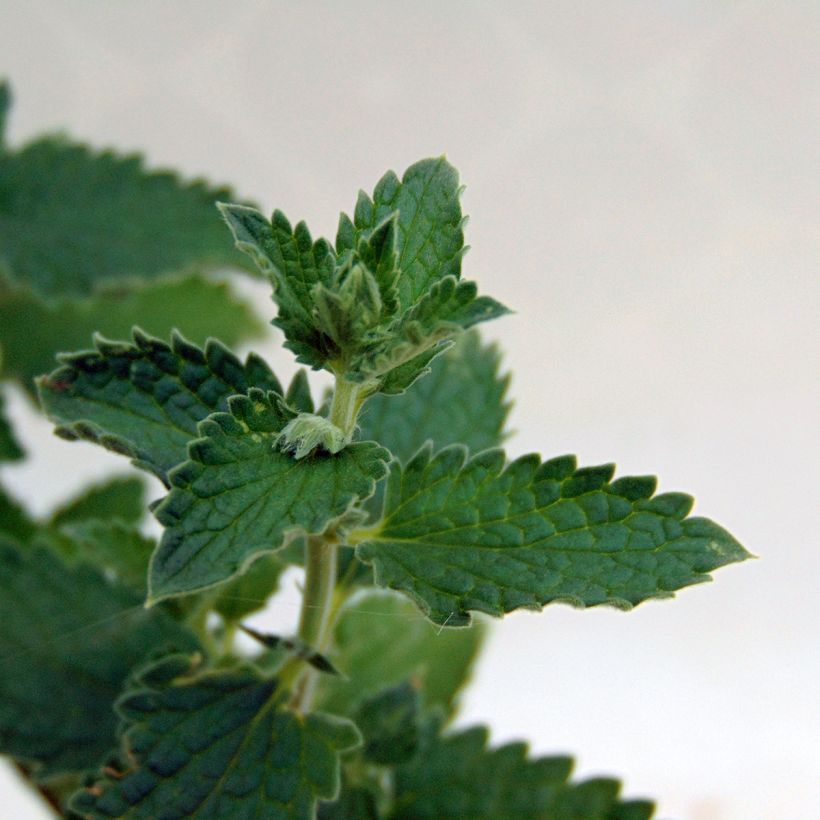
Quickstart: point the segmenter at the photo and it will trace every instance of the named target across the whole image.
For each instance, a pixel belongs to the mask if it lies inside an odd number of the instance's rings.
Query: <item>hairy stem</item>
[[[366,398],[373,392],[374,386],[368,382],[360,383],[348,381],[343,375],[337,372],[329,416],[329,420],[344,433],[347,440],[351,439],[355,428],[357,416]]]

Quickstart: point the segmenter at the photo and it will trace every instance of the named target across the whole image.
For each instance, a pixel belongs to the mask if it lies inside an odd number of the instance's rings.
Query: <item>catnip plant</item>
[[[65,816],[88,818],[588,818],[636,820],[654,815],[650,800],[622,799],[617,779],[572,780],[568,756],[532,757],[522,742],[493,747],[486,728],[453,729],[450,724],[490,618],[554,603],[627,609],[705,580],[717,568],[748,557],[730,533],[708,519],[690,516],[692,498],[679,492],[656,494],[654,477],[614,477],[613,465],[579,467],[574,457],[506,456],[507,383],[496,347],[482,342],[474,326],[509,312],[462,275],[464,240],[458,173],[445,159],[436,157],[384,175],[370,195],[360,192],[352,217],[341,214],[335,242],[313,238],[306,225],[223,200],[218,207],[236,245],[270,282],[277,313],[273,322],[298,362],[331,375],[334,385],[326,397],[313,392],[304,368],[285,387],[265,361],[252,353],[243,362],[219,340],[196,344],[176,332],[162,339],[135,327],[128,342],[95,336],[93,348],[61,355],[58,369],[36,380],[40,402],[61,437],[103,445],[161,481],[166,493],[150,509],[164,531],[157,545],[137,528],[140,503],[129,478],[95,489],[22,534],[0,533],[0,613],[15,623],[36,615],[52,629],[65,718],[49,732],[16,705],[23,697],[13,683],[0,687],[0,743]],[[300,614],[293,634],[268,634],[246,622],[276,594],[282,574],[290,565],[304,567]],[[18,656],[10,671],[25,683],[45,686]],[[61,630],[86,630],[83,640],[60,641]]]

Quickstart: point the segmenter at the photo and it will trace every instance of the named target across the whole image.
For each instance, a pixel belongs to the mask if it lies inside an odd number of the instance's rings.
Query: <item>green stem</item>
[[[303,643],[318,650],[325,645],[330,624],[337,570],[337,545],[320,536],[309,536],[306,541],[306,574],[298,632],[298,636]],[[317,671],[311,667],[305,667],[295,684],[292,705],[298,711],[308,710],[313,694]]]
[[[356,418],[363,399],[360,399],[361,385],[347,380],[342,376],[337,374],[335,384],[329,416],[329,420],[344,433],[345,437],[349,439],[352,435],[355,428]]]

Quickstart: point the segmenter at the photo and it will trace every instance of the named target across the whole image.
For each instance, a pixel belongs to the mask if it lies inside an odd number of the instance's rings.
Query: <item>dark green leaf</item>
[[[227,242],[214,204],[232,195],[226,188],[212,188],[202,181],[184,183],[171,172],[146,172],[138,155],[122,156],[112,152],[94,153],[88,147],[50,136],[38,140],[13,153],[0,154],[0,258],[4,259],[13,281],[45,296],[85,296],[106,285],[138,279],[147,279],[184,270],[205,270],[241,264],[242,258]]]
[[[341,793],[335,803],[323,802],[319,804],[318,816],[319,820],[380,820],[381,816],[378,810],[374,794],[369,789],[353,786],[343,785]]]
[[[408,682],[386,689],[374,696],[363,701],[357,709],[354,720],[362,734],[364,741],[363,754],[369,761],[381,765],[393,765],[409,761],[417,751],[419,739],[420,695],[416,688]]]
[[[189,445],[190,459],[169,474],[173,489],[157,509],[156,516],[167,529],[152,563],[149,586],[153,600],[196,591],[221,583],[241,572],[260,554],[278,550],[299,533],[320,533],[331,521],[343,515],[355,501],[371,496],[377,481],[384,476],[389,453],[371,442],[352,444],[335,455],[317,453],[298,461],[277,449],[282,429],[293,414],[276,394],[252,389],[248,396],[236,396],[229,400],[229,413],[215,413],[199,425],[200,438]]]
[[[246,818],[313,818],[317,798],[333,799],[339,790],[339,753],[357,746],[361,739],[352,722],[318,713],[299,715],[284,707],[285,694],[277,691],[278,683],[246,670],[202,672],[180,670],[177,656],[148,667],[116,705],[124,720],[123,745],[132,768],[119,777],[106,776],[90,789],[75,795],[73,809],[88,818],[162,818],[168,820],[193,816],[218,820]]]
[[[173,328],[200,346],[211,336],[229,345],[261,335],[265,326],[256,316],[249,302],[236,298],[226,284],[210,281],[200,277],[188,277],[104,291],[88,298],[44,301],[24,289],[8,289],[0,282],[0,342],[7,353],[5,375],[19,379],[29,391],[34,377],[53,369],[55,356],[59,351],[86,349],[95,331],[108,338],[127,338],[136,324],[155,336],[167,339]]]
[[[63,772],[81,771],[101,764],[116,743],[116,718],[111,707],[133,667],[164,646],[192,652],[197,648],[197,640],[160,610],[146,611],[138,595],[85,565],[69,566],[47,550],[15,547],[10,541],[0,541],[0,708],[0,751],[38,766],[38,776],[47,777]]]
[[[6,415],[4,409],[5,401],[3,392],[0,389],[0,462],[9,461],[15,461],[20,459],[24,456],[24,451],[16,439],[11,424]]]
[[[91,440],[134,459],[136,464],[155,473],[167,484],[167,471],[186,460],[188,443],[197,436],[197,424],[215,410],[226,410],[228,396],[246,392],[252,385],[282,393],[281,384],[261,359],[252,354],[244,365],[221,343],[210,340],[202,350],[174,334],[170,345],[135,330],[133,344],[96,339],[96,350],[63,357],[63,365],[51,374],[38,380],[41,402],[49,417],[59,424],[58,433],[67,438]]]
[[[433,622],[452,625],[469,624],[471,609],[498,616],[521,607],[538,608],[555,600],[583,607],[608,604],[627,609],[647,599],[668,597],[685,586],[710,580],[708,572],[748,557],[748,553],[727,531],[705,518],[686,518],[693,500],[676,492],[652,498],[656,480],[650,477],[624,478],[611,482],[613,466],[578,469],[572,456],[541,463],[536,455],[525,456],[505,466],[504,452],[491,449],[468,460],[465,448],[451,446],[433,456],[430,446],[423,449],[403,468],[394,462],[386,492],[385,517],[378,531],[358,547],[357,557],[374,565],[376,584],[401,590],[413,598]]]
[[[11,106],[12,100],[11,90],[7,81],[0,81],[0,151],[4,150],[5,142],[5,136],[7,116]]]
[[[453,712],[457,695],[468,680],[485,632],[482,624],[476,623],[469,629],[435,629],[409,602],[397,595],[381,592],[369,592],[355,597],[342,613],[334,632],[334,649],[330,656],[346,678],[334,679],[324,677],[318,681],[317,704],[326,711],[353,716],[362,700],[375,696],[387,687],[398,685],[410,680],[418,684],[423,705],[426,709],[439,708],[448,714]]]
[[[377,395],[368,400],[360,418],[361,439],[377,441],[387,447],[400,461],[407,461],[427,439],[431,440],[437,450],[451,444],[462,443],[475,453],[502,444],[504,437],[504,425],[511,404],[505,398],[510,376],[499,376],[499,354],[495,345],[483,345],[477,332],[472,331],[461,336],[454,346],[432,363],[430,375],[419,381],[403,394],[398,396]]]
[[[524,820],[611,820],[626,817],[649,820],[655,807],[647,801],[618,804],[620,784],[615,780],[599,779],[573,784],[567,783],[572,767],[572,759],[565,757],[529,758],[526,743],[512,743],[493,749],[487,749],[488,731],[480,726],[443,737],[429,731],[418,755],[410,762],[397,768],[395,776],[395,803],[389,817],[398,819],[479,818],[520,818]],[[627,807],[633,814],[624,814],[619,807]]]
[[[245,572],[221,587],[213,608],[227,621],[236,622],[257,611],[263,609],[269,597],[277,590],[280,576],[288,566],[278,555],[267,554],[254,561]]]
[[[310,388],[306,371],[301,367],[293,377],[285,395],[285,399],[288,404],[300,413],[314,413],[315,409],[313,400],[310,392]]]
[[[20,503],[6,492],[4,488],[0,485],[0,533],[10,536],[16,541],[26,543],[30,540],[37,530],[37,524],[33,521]]]
[[[137,524],[145,514],[145,484],[139,477],[115,477],[104,482],[90,486],[55,510],[50,517],[49,525],[55,527],[71,524],[90,519],[117,519],[126,523]]]

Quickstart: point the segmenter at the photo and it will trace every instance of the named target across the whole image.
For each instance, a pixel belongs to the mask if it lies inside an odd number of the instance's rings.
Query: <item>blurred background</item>
[[[537,753],[572,752],[582,776],[601,773],[624,777],[626,795],[657,797],[660,817],[699,820],[817,817],[820,750],[819,521],[817,504],[820,202],[820,5],[814,2],[415,2],[109,2],[3,3],[0,71],[12,82],[16,98],[8,133],[12,146],[42,131],[63,129],[100,147],[145,151],[149,164],[232,184],[241,195],[309,222],[315,234],[334,235],[338,211],[351,209],[359,186],[369,190],[388,167],[400,171],[419,158],[446,152],[468,185],[462,202],[470,218],[465,274],[518,313],[483,330],[503,344],[515,399],[511,452],[576,453],[583,465],[615,460],[621,474],[658,474],[662,489],[695,493],[698,512],[725,524],[760,560],[718,571],[716,580],[630,612],[553,609],[511,615],[496,625],[467,696],[459,723],[490,722],[495,742],[527,737]],[[124,468],[122,461],[89,445],[61,442],[18,390],[10,395],[10,413],[32,458],[4,469],[4,480],[37,511],[45,511],[84,482]],[[0,817],[15,820],[48,816],[5,765],[0,770]],[[286,375],[294,369],[274,330],[257,347]],[[266,286],[244,283],[264,320],[274,315]],[[266,616],[279,624],[295,622],[294,598],[287,598]]]

